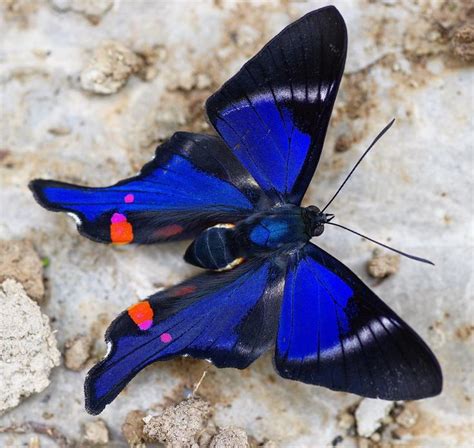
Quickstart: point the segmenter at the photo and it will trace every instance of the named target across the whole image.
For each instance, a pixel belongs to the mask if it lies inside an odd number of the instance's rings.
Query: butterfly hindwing
[[[29,185],[39,203],[49,210],[68,212],[77,217],[79,232],[95,241],[120,244],[131,243],[151,243],[170,240],[186,239],[194,236],[205,228],[220,222],[234,222],[247,216],[255,209],[269,201],[250,175],[241,165],[218,137],[180,132],[157,148],[155,158],[143,167],[139,175],[105,188],[92,188],[46,180],[35,180]]]
[[[108,355],[89,372],[85,385],[86,407],[89,412],[95,414],[100,413],[138,372],[151,363],[181,355],[186,355],[209,360],[218,367],[245,368],[273,345],[279,319],[279,304],[283,290],[283,271],[269,261],[252,261],[244,264],[230,271],[219,273],[204,273],[167,290],[160,292],[131,307],[116,318],[107,331],[106,338],[109,348]]]
[[[347,33],[343,18],[335,7],[326,7],[309,13],[286,28],[272,40],[217,92],[208,99],[206,107],[211,122],[241,162],[275,203],[288,202],[299,205],[313,175],[320,156],[332,109],[344,68],[347,43]]]
[[[276,347],[275,361],[278,372],[282,377],[369,397],[391,400],[410,400],[424,398],[439,394],[442,387],[442,375],[439,365],[432,352],[416,333],[371,291],[359,278],[340,262],[319,248],[309,243],[293,259],[288,268]]]

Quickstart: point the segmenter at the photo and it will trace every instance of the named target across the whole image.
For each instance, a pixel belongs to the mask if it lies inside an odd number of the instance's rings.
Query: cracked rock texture
[[[49,377],[52,368],[59,365],[60,355],[56,345],[56,340],[52,332],[48,317],[41,313],[39,306],[27,296],[21,284],[13,280],[5,280],[0,286],[0,414],[8,409],[18,405],[21,400],[33,394],[43,391],[50,383]]]
[[[335,213],[337,221],[400,249],[433,260],[435,268],[401,258],[398,270],[383,280],[371,278],[366,267],[376,246],[338,228],[328,228],[315,242],[348,265],[428,342],[438,357],[446,378],[442,396],[405,405],[416,419],[405,416],[379,428],[369,439],[359,439],[352,416],[361,398],[281,379],[274,373],[270,352],[244,371],[210,368],[198,393],[213,406],[215,427],[240,427],[254,440],[272,440],[278,447],[374,446],[471,447],[473,436],[473,250],[473,128],[472,1],[468,0],[333,0],[347,22],[349,37],[348,60],[319,166],[303,203],[324,206],[377,132],[395,116],[395,124],[358,169],[328,212]],[[159,246],[116,248],[94,243],[78,235],[74,223],[66,216],[45,211],[36,204],[26,184],[33,178],[40,177],[97,186],[112,184],[137,172],[152,157],[156,145],[177,130],[212,133],[203,111],[204,100],[280,29],[306,12],[328,3],[322,0],[292,2],[281,0],[239,2],[222,0],[159,2],[144,0],[2,0],[0,8],[0,236],[6,241],[28,239],[49,263],[43,313],[49,316],[60,346],[80,333],[92,337],[91,357],[96,360],[107,351],[102,337],[108,324],[121,310],[161,288],[171,285],[199,271],[182,261],[187,242]],[[209,366],[203,361],[179,359],[152,365],[139,375],[100,416],[109,429],[110,446],[126,446],[121,427],[131,410],[156,415],[183,398]],[[81,441],[81,427],[92,419],[84,412],[83,385],[85,370],[77,372],[61,366],[53,371],[50,387],[0,417],[0,428],[35,422],[27,427],[55,426],[68,440]],[[0,446],[22,446],[35,434],[0,433]],[[17,334],[31,327],[31,322],[24,319],[15,326]],[[42,448],[55,446],[55,442],[40,434]],[[34,386],[27,368],[21,381]],[[346,415],[344,425],[337,424],[340,415]],[[17,320],[10,312],[6,323]],[[39,273],[31,268],[31,279]]]

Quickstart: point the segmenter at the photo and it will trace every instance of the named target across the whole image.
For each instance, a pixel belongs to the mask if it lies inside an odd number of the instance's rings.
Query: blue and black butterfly
[[[275,368],[282,377],[364,396],[393,400],[413,400],[440,394],[443,379],[437,360],[422,339],[343,264],[309,241],[320,234],[333,217],[314,206],[301,208],[301,201],[317,166],[345,63],[347,38],[345,22],[335,7],[325,7],[309,13],[283,30],[206,102],[207,113],[219,136],[178,132],[157,149],[155,158],[143,168],[139,175],[105,188],[92,188],[45,180],[34,180],[30,186],[40,204],[51,211],[66,211],[77,217],[79,233],[98,242],[122,244],[131,243],[145,244],[194,238],[185,255],[185,261],[209,270],[132,306],[113,321],[106,334],[109,350],[105,358],[90,370],[85,383],[86,407],[91,414],[100,413],[141,369],[153,362],[184,355],[210,360],[217,367],[245,368],[265,352],[274,347]]]

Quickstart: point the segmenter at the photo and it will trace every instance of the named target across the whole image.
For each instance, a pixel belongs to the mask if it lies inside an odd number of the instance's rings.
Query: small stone
[[[196,80],[196,87],[199,89],[205,89],[211,86],[212,82],[210,77],[206,74],[198,74]]]
[[[335,143],[334,150],[337,152],[345,152],[350,149],[351,145],[353,142],[353,138],[346,134],[341,134],[337,139]]]
[[[127,414],[124,422],[122,425],[122,433],[124,437],[128,442],[129,446],[134,447],[140,446],[143,442],[143,431],[145,424],[144,420],[143,420],[146,415],[144,411],[138,410],[132,410]]]
[[[396,417],[396,423],[405,428],[412,428],[416,423],[418,419],[418,413],[408,407],[405,407],[401,413]]]
[[[368,262],[367,267],[368,274],[377,279],[382,279],[394,274],[399,271],[400,261],[400,256],[397,254],[385,254],[381,253],[377,248],[373,253],[372,259]]]
[[[71,133],[71,128],[67,126],[60,125],[49,128],[48,131],[49,133],[56,136],[62,136],[67,135]]]
[[[180,73],[174,78],[169,82],[168,89],[171,91],[181,90],[184,91],[189,91],[195,87],[197,83],[197,78],[194,73],[192,69],[188,69],[190,70],[185,70]]]
[[[148,416],[145,418],[144,435],[149,441],[164,443],[166,447],[175,448],[194,445],[200,432],[204,429],[211,410],[208,402],[197,398],[191,398],[178,403],[177,405],[166,408],[160,415],[154,416]]]
[[[245,48],[251,46],[258,40],[260,36],[260,32],[254,28],[248,25],[244,24],[238,29],[235,37],[236,41],[238,47]]]
[[[381,435],[377,432],[376,432],[371,435],[370,439],[375,442],[379,442],[381,439]]]
[[[226,448],[230,447],[235,448],[249,448],[248,437],[246,433],[242,428],[236,427],[228,427],[220,430],[216,436],[211,440],[210,448]]]
[[[90,356],[92,345],[92,340],[90,336],[84,335],[79,335],[75,337],[66,341],[65,346],[64,356],[65,362],[65,367],[71,370],[75,371],[79,371],[83,369]]]
[[[200,448],[201,447],[209,447],[210,444],[213,438],[218,432],[217,428],[211,421],[202,432],[199,434],[197,442]]]
[[[371,439],[363,438],[359,438],[358,441],[358,448],[373,448],[373,444],[374,445],[370,440]]]
[[[357,431],[360,436],[365,437],[369,437],[382,426],[384,418],[388,416],[395,403],[389,401],[364,398],[360,403],[355,413],[355,416],[357,424]]]
[[[41,448],[41,445],[40,440],[38,436],[35,436],[31,437],[28,443],[28,448]]]
[[[10,241],[0,240],[0,283],[9,278],[13,279],[22,284],[28,296],[40,303],[44,299],[43,266],[40,258],[35,250],[31,241],[26,240],[12,240]]]
[[[54,335],[50,327],[48,317],[42,314],[38,304],[28,297],[21,284],[14,280],[9,279],[0,284],[0,413],[19,404],[21,400],[32,394],[41,392],[50,384],[49,376],[53,367],[59,365],[60,355]]]
[[[454,55],[460,59],[466,62],[474,62],[474,24],[470,23],[466,23],[455,30],[451,43]]]
[[[107,445],[109,441],[109,434],[108,429],[105,423],[102,419],[97,419],[97,420],[86,422],[83,427],[83,439],[85,443],[95,446],[100,445]]]
[[[139,72],[144,67],[144,62],[142,58],[124,45],[115,41],[105,41],[95,51],[91,60],[85,69],[81,72],[80,77],[81,86],[84,90],[99,94],[108,95],[115,93],[123,87],[131,75]]]
[[[265,440],[262,446],[262,448],[278,448],[278,446],[275,441],[269,440]]]
[[[355,418],[351,413],[347,412],[344,412],[338,416],[338,425],[341,429],[345,430],[349,429],[355,425]]]

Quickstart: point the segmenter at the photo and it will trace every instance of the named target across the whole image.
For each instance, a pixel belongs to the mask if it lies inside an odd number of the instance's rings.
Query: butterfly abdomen
[[[188,248],[184,256],[185,261],[191,264],[208,269],[217,270],[224,270],[229,269],[241,263],[243,259],[240,255],[240,249],[236,237],[235,224],[219,224],[206,230],[199,235]]]

